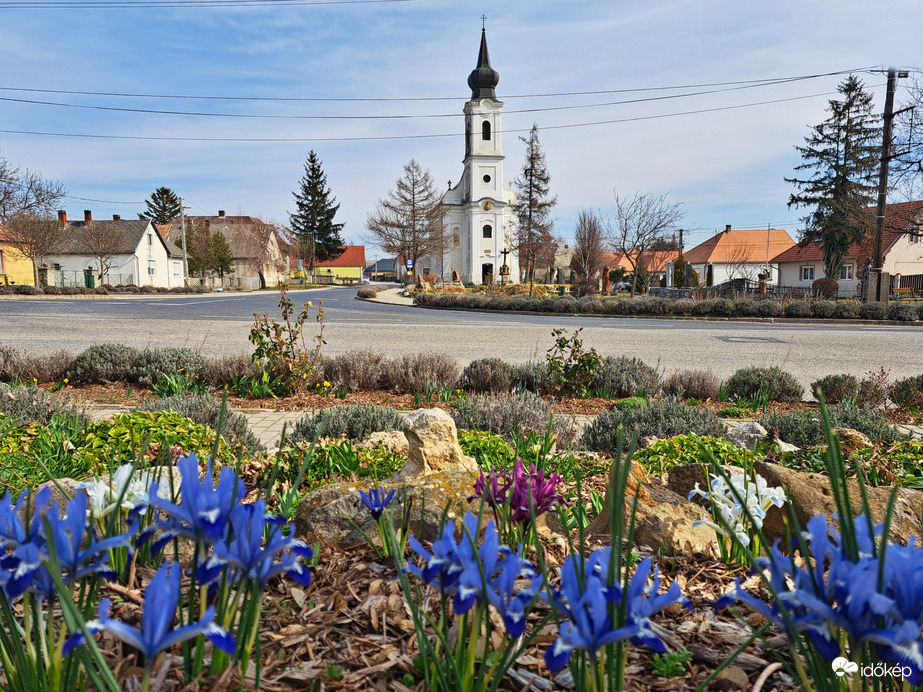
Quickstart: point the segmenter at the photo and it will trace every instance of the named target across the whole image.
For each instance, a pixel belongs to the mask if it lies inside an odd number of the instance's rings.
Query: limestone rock
[[[831,521],[836,510],[829,478],[822,474],[801,472],[758,460],[753,467],[765,479],[770,487],[782,486],[791,502],[801,528],[805,529],[808,520],[816,514],[825,513]],[[923,492],[899,487],[891,523],[891,538],[902,543],[912,536],[920,537],[923,508]],[[788,509],[771,507],[764,521],[763,531],[768,541],[785,540],[785,523],[788,519]],[[874,521],[877,525],[883,521],[891,491],[890,487],[868,487],[867,491]],[[854,511],[858,514],[861,509],[861,498],[857,480],[851,479],[846,482]]]
[[[872,448],[874,445],[868,436],[852,428],[844,428],[840,427],[833,430],[839,441],[841,447],[852,451]]]
[[[408,440],[404,433],[400,431],[380,431],[371,434],[371,435],[355,445],[355,449],[374,449],[380,447],[384,448],[397,455],[406,457],[408,453]]]
[[[408,415],[401,429],[408,440],[407,464],[390,480],[410,479],[418,476],[447,471],[476,471],[477,467],[475,460],[462,452],[458,442],[457,429],[451,416],[440,409],[420,409]]]
[[[76,488],[78,481],[68,478],[61,478],[54,481],[46,481],[35,488],[30,497],[34,499],[41,490],[46,487],[50,488],[52,501],[58,508],[60,517],[64,515],[67,503],[78,493],[86,494],[85,490]]]
[[[317,540],[343,549],[364,544],[365,540],[351,522],[355,522],[369,537],[377,537],[377,529],[370,514],[359,500],[358,490],[367,491],[369,486],[350,481],[325,485],[312,491],[301,500],[294,521],[297,535],[310,543]],[[410,531],[416,538],[433,539],[442,519],[444,508],[450,504],[448,518],[461,520],[468,506],[467,498],[473,494],[473,485],[476,475],[464,470],[451,470],[424,476],[410,483],[388,482],[381,484],[385,491],[396,490],[395,502],[399,502],[405,493],[411,504]]]
[[[636,494],[638,498],[635,520],[635,544],[649,546],[656,551],[661,548],[672,554],[712,553],[716,533],[705,525],[692,526],[706,514],[702,508],[667,488],[650,483],[639,465],[633,463],[626,491],[626,518]],[[603,510],[590,524],[586,530],[587,535],[609,533],[609,499],[608,495]],[[610,470],[610,488],[614,469]]]
[[[638,442],[638,448],[643,449],[647,448],[659,441],[659,437],[652,435],[646,436],[640,438]]]
[[[753,451],[766,436],[767,432],[765,428],[756,422],[746,422],[735,427],[725,434],[724,437],[735,445],[746,450]]]

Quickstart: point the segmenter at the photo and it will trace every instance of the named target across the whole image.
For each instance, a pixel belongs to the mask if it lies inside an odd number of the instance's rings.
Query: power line
[[[12,130],[2,129],[0,133],[38,136],[147,141],[204,142],[276,143],[297,142],[338,142],[379,141],[457,137],[458,133],[374,136],[298,138],[270,138],[248,137],[241,138],[219,137],[210,138],[127,135],[108,135],[81,133],[68,133]],[[821,93],[735,105],[685,111],[680,112],[560,125],[544,126],[543,131],[575,128],[651,120],[690,115],[725,111],[758,106],[768,105],[833,95],[839,92],[825,92]],[[528,132],[531,128],[506,129],[502,134]]]
[[[131,205],[141,204],[144,202],[132,201],[122,201],[104,200],[89,198],[80,197],[71,195],[65,195],[66,198],[76,200],[110,204]]]
[[[72,2],[65,0],[7,0],[0,2],[0,9],[141,9],[155,7],[191,8],[256,7],[328,6],[383,4],[414,2],[419,0],[79,0]]]
[[[0,91],[9,91],[69,95],[159,99],[274,102],[408,102],[431,101],[457,101],[467,98],[463,95],[449,96],[383,98],[379,97],[270,97],[248,96],[162,94],[65,90],[18,87],[0,87]],[[720,82],[714,82],[602,90],[503,95],[503,99],[532,98],[617,94],[720,87],[742,85],[766,85],[820,78],[874,70],[873,66],[824,73]]]

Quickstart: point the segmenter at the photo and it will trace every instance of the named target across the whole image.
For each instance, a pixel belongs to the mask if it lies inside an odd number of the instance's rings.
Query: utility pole
[[[185,221],[184,210],[191,208],[183,206],[183,198],[180,196],[181,222],[181,233],[182,237],[183,259],[184,283],[188,282],[188,259],[187,242],[185,228]]]
[[[886,97],[883,116],[883,132],[879,176],[874,245],[872,265],[868,278],[869,286],[864,290],[868,302],[887,302],[890,287],[884,283],[890,279],[882,272],[882,243],[884,216],[887,195],[889,166],[891,155],[891,145],[894,114],[893,109],[897,77],[908,77],[908,71],[897,72],[893,67],[888,69]]]

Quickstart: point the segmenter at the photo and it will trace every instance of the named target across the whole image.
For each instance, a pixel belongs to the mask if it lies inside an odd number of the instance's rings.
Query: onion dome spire
[[[468,85],[472,90],[471,100],[486,98],[496,99],[495,88],[499,81],[499,73],[490,67],[486,35],[486,30],[482,27],[482,33],[477,66],[470,74],[467,81]]]

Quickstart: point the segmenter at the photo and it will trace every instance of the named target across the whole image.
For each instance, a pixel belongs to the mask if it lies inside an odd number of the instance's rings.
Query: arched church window
[[[487,224],[483,226],[482,230],[483,234],[483,238],[492,238],[492,226],[488,224]]]
[[[487,141],[491,140],[491,126],[489,121],[482,121],[482,140]]]
[[[460,235],[458,229],[453,230],[453,246],[458,247],[460,243]]]

